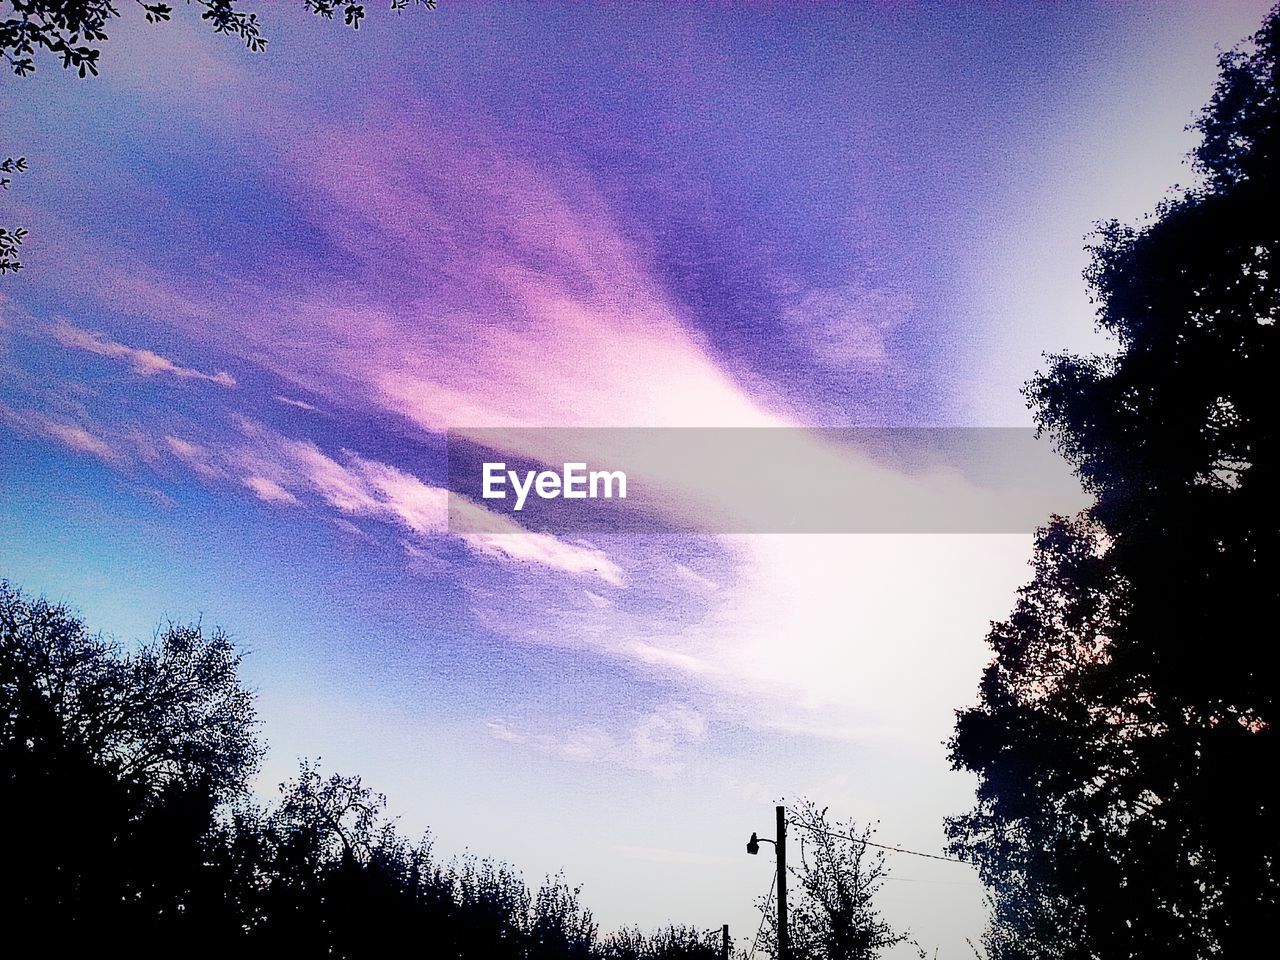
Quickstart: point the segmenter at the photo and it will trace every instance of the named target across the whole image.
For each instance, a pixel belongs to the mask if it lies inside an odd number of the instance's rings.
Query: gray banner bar
[[[452,531],[465,534],[511,533],[524,529],[565,535],[592,533],[1028,533],[1055,513],[1074,513],[1089,502],[1067,464],[1029,428],[755,428],[728,429],[478,428],[450,430],[448,438],[449,525]]]

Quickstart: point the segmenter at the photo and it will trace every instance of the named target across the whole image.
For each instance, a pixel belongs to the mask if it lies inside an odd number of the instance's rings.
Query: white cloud
[[[59,441],[76,451],[93,455],[107,462],[113,462],[119,459],[118,453],[104,440],[94,435],[79,425],[63,423],[44,417],[38,419],[40,429],[47,435]]]
[[[697,572],[685,564],[677,563],[674,567],[674,572],[685,582],[704,592],[713,593],[720,589],[720,585],[713,580]]]
[[[546,533],[513,532],[504,534],[464,534],[461,539],[482,555],[523,563],[530,563],[573,574],[590,574],[615,587],[625,586],[621,568],[602,551],[588,544],[564,541]]]
[[[93,456],[109,464],[118,465],[124,462],[122,454],[112,443],[79,424],[29,411],[18,411],[0,402],[0,418],[26,432],[52,439],[76,452]]]
[[[279,403],[309,412],[318,412],[318,408],[311,404],[301,400],[280,395],[277,395],[272,398]]]
[[[214,454],[201,445],[182,438],[170,435],[164,438],[165,445],[172,454],[200,476],[210,480],[225,476],[225,472],[213,463]]]
[[[65,321],[61,321],[51,329],[53,337],[66,347],[83,350],[100,356],[127,362],[135,373],[146,377],[162,374],[170,375],[180,379],[202,380],[230,388],[236,386],[236,380],[225,370],[210,374],[179,364],[151,350],[133,347],[112,340],[103,334],[78,328]]]
[[[240,420],[244,441],[221,444],[218,448],[170,435],[164,441],[171,454],[202,477],[212,480],[238,474],[247,488],[266,503],[294,505],[300,502],[300,496],[307,493],[347,518],[367,518],[393,524],[418,539],[409,557],[423,560],[421,544],[449,534],[447,489],[427,483],[396,467],[343,450],[340,460],[322,451],[314,442],[284,436],[251,420]],[[530,564],[566,574],[590,576],[616,587],[623,586],[622,569],[602,551],[586,543],[565,541],[549,534],[529,531],[507,518],[465,502],[461,506],[471,520],[467,529],[480,531],[458,537],[477,554],[506,562]]]
[[[297,498],[291,493],[276,482],[268,478],[254,475],[244,478],[243,482],[257,497],[265,502],[273,504],[294,505],[298,504]]]

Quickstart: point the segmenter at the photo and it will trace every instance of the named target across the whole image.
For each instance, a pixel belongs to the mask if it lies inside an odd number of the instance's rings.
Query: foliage
[[[873,901],[889,875],[885,851],[868,845],[875,833],[875,826],[829,820],[826,808],[819,810],[811,801],[802,800],[790,811],[793,817],[788,835],[799,850],[799,865],[788,862],[788,875],[797,881],[788,888],[788,927],[791,960],[871,960],[892,947],[912,943],[908,934],[894,929],[881,915]],[[759,903],[765,920],[760,943],[772,956],[777,954],[776,912],[767,898]]]
[[[430,838],[410,843],[385,814],[385,800],[356,777],[325,773],[306,761],[269,810],[253,803],[246,786],[261,757],[252,697],[237,678],[241,659],[222,632],[172,625],[135,650],[88,633],[83,623],[63,607],[27,597],[0,580],[0,813],[9,827],[0,889],[10,942],[46,942],[54,955],[93,955],[107,936],[137,956],[323,956],[353,958],[394,956],[415,943],[424,954],[469,960],[710,960],[710,936],[675,928],[649,936],[631,930],[601,940],[592,914],[580,903],[580,891],[556,875],[533,892],[510,865],[469,856],[442,863],[433,857]]]
[[[11,229],[0,226],[0,275],[18,271],[22,266],[19,256],[19,249],[28,233],[23,227]],[[6,190],[12,185],[12,174],[27,172],[27,163],[24,157],[5,157],[0,163],[0,189]]]
[[[722,955],[722,932],[718,929],[702,931],[686,926],[670,926],[649,935],[634,927],[615,932],[604,939],[597,955],[602,960],[718,960]]]
[[[996,909],[987,949],[995,958],[1168,957],[1240,956],[1280,920],[1280,814],[1259,772],[1277,767],[1275,645],[1266,628],[1280,613],[1277,441],[1272,395],[1277,372],[1277,138],[1280,134],[1280,14],[1277,7],[1248,46],[1223,55],[1216,93],[1196,125],[1203,139],[1193,158],[1202,183],[1162,204],[1155,217],[1138,227],[1101,226],[1088,275],[1102,328],[1118,342],[1114,357],[1059,356],[1027,389],[1042,427],[1073,462],[1096,501],[1081,518],[1056,518],[1037,536],[1034,574],[1011,615],[988,635],[996,657],[983,675],[980,706],[960,713],[951,746],[953,763],[980,775],[976,808],[949,823],[954,851],[974,858],[994,892]]]
[[[55,914],[63,937],[91,936],[106,919],[125,931],[162,925],[200,870],[200,842],[214,807],[242,795],[260,757],[251,698],[238,681],[239,656],[221,631],[206,636],[199,627],[170,626],[153,641],[132,652],[88,632],[64,608],[26,599],[0,580],[0,816],[9,826],[1,895],[16,920],[34,921]]]
[[[36,57],[44,54],[58,60],[65,69],[76,71],[80,77],[98,74],[101,51],[99,44],[108,38],[107,29],[111,21],[122,16],[113,0],[0,0],[0,10],[5,6],[11,8],[0,22],[0,54],[17,76],[26,76],[36,70]],[[257,14],[241,9],[240,0],[187,0],[200,9],[200,18],[211,25],[215,33],[236,37],[252,52],[264,51],[268,42],[261,29]],[[307,11],[331,21],[339,11],[346,26],[358,29],[365,15],[365,7],[356,0],[302,0]],[[148,22],[158,23],[170,20],[174,9],[167,3],[148,0],[134,0]],[[409,0],[391,0],[391,9],[399,11],[409,6]],[[418,5],[434,10],[437,0],[413,0]]]

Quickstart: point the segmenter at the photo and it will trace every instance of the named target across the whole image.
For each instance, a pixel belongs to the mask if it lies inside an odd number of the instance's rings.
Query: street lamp
[[[786,832],[785,809],[784,805],[777,805],[776,810],[776,840],[758,837],[757,833],[752,833],[746,846],[748,855],[758,855],[761,842],[770,843],[775,846],[777,869],[777,912],[778,960],[789,960],[789,939],[787,923],[786,884]]]

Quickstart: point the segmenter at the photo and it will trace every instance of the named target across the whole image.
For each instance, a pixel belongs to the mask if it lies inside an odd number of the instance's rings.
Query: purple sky
[[[492,426],[1016,425],[1028,422],[1017,391],[1047,349],[1094,348],[1080,246],[1092,220],[1137,217],[1187,173],[1185,125],[1210,93],[1216,52],[1256,27],[1265,3],[1220,4],[489,5],[449,3],[432,15],[372,15],[354,36],[279,4],[265,9],[270,51],[254,57],[181,14],[173,25],[116,27],[98,80],[80,82],[47,63],[34,78],[0,85],[4,153],[25,153],[33,167],[5,197],[5,218],[30,227],[23,274],[0,285],[0,573],[25,588],[76,603],[94,625],[125,638],[147,636],[163,616],[223,623],[246,645],[272,749],[264,784],[286,777],[300,754],[366,775],[413,830],[431,825],[442,849],[506,856],[535,878],[562,866],[606,925],[676,921],[753,933],[770,867],[741,853],[745,835],[768,828],[775,798],[807,794],[842,815],[881,820],[882,840],[938,852],[943,814],[964,809],[972,785],[945,769],[951,710],[973,699],[986,621],[1007,611],[1030,550],[1028,537],[453,537],[444,530],[444,429]],[[967,868],[905,860],[885,893],[886,910],[944,958],[961,958],[982,926],[981,892]]]

